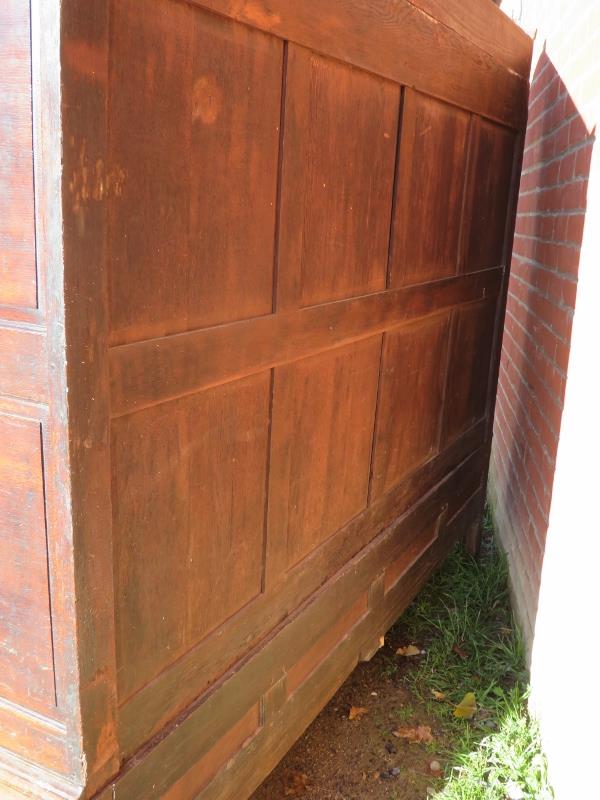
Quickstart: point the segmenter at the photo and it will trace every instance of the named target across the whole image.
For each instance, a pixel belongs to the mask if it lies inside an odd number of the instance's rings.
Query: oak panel
[[[2,112],[0,123],[0,304],[33,307],[37,306],[37,287],[36,283],[32,112],[30,3],[25,0],[4,0],[0,5],[0,101]]]
[[[490,360],[494,331],[496,303],[491,300],[470,305],[456,311],[455,327],[451,350],[445,409],[445,433],[446,441],[452,439],[485,415]]]
[[[282,180],[278,307],[304,306],[368,293],[385,287],[399,97],[399,87],[382,79],[290,44],[287,63],[284,152]]]
[[[49,595],[49,584],[45,518],[41,434],[39,422],[0,415],[0,564],[3,588],[0,594],[0,695],[28,708],[50,710],[55,706],[54,666]]]
[[[470,118],[466,112],[406,88],[404,94],[402,120],[390,263],[391,285],[395,287],[403,284],[424,282],[454,274],[457,270],[467,156]]]
[[[372,497],[378,496],[400,481],[405,475],[433,456],[439,449],[442,419],[443,397],[447,365],[449,330],[449,314],[444,314],[421,323],[385,334],[378,416],[373,460]]]
[[[110,156],[114,187],[110,201],[110,303],[113,341],[130,341],[268,313],[272,309],[274,246],[283,43],[268,35],[182,3],[152,0],[117,0],[114,11],[110,97]]]
[[[470,188],[468,195],[470,214],[468,219],[469,233],[464,270],[469,271],[502,265],[505,238],[507,214],[515,144],[515,134],[510,130],[483,120],[478,120],[475,130],[474,154]]]
[[[280,579],[282,571],[293,566],[366,507],[381,344],[381,336],[376,336],[355,344],[275,369],[274,380],[271,462],[270,470],[267,569],[274,579]]]
[[[115,579],[119,695],[122,700],[261,592],[263,565],[263,549],[270,377],[268,372],[171,403],[164,404],[114,421],[112,428]]]

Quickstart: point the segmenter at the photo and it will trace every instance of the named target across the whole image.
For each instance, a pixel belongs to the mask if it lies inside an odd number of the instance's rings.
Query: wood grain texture
[[[267,573],[269,581],[281,581],[285,572],[366,507],[381,344],[381,336],[376,337],[276,369],[274,380],[272,447],[270,470],[268,535],[267,540]]]
[[[110,104],[110,176],[114,184],[111,194],[109,231],[111,342],[125,342],[267,313],[272,310],[275,215],[283,44],[275,38],[181,3],[170,4],[165,14],[165,3],[152,0],[119,0],[115,3],[111,45]],[[133,57],[138,68],[130,69]]]
[[[241,799],[260,780],[359,659],[374,653],[380,637],[450,547],[480,515],[507,274],[511,166],[518,162],[527,90],[523,63],[528,45],[490,4],[461,19],[455,0],[437,8],[438,0],[201,0],[31,0],[31,58],[28,54],[29,3],[10,0],[0,15],[11,30],[0,34],[18,100],[19,148],[28,136],[35,151],[8,178],[11,187],[35,187],[34,302],[25,267],[0,276],[0,504],[9,527],[0,564],[17,561],[1,597],[19,617],[0,631],[0,728],[0,785],[28,797],[88,797],[132,800],[157,796]],[[15,203],[24,240],[29,211]],[[14,763],[23,755],[36,759],[21,773]],[[33,107],[33,126],[26,127],[25,102]],[[31,603],[18,593],[31,584]]]
[[[479,119],[475,127],[474,147],[469,189],[467,196],[467,228],[468,234],[465,238],[466,251],[463,271],[471,271],[501,265],[503,260],[509,195],[514,160],[515,136],[513,132]]]
[[[444,431],[443,435],[447,441],[455,437],[485,415],[490,361],[494,331],[496,303],[492,301],[485,301],[468,306],[455,312],[456,316],[450,355],[450,364],[446,394]]]
[[[448,361],[449,328],[449,314],[443,314],[421,323],[397,330],[392,330],[385,334],[377,422],[373,458],[371,493],[374,498],[387,491],[409,473],[438,452],[440,444],[444,392]]]
[[[163,795],[164,800],[188,800],[201,792],[232,757],[237,755],[260,729],[260,704],[258,703],[248,710],[211,749]]]
[[[412,283],[420,283],[455,274],[457,270],[467,164],[470,118],[465,112],[405,88],[404,92],[398,168],[390,258],[390,285],[394,287]]]
[[[110,785],[98,800],[113,797],[117,800],[141,800],[151,791],[161,793],[186,771],[186,766],[198,759],[254,702],[278,682],[287,669],[321,637],[339,616],[341,611],[352,606],[380,573],[383,565],[397,560],[412,540],[428,523],[436,520],[454,490],[449,516],[455,516],[479,486],[482,462],[481,453],[466,461],[403,520],[387,529],[362,552],[360,558],[351,562],[319,591],[301,613],[293,615],[278,631],[248,657],[239,670],[235,670],[206,695],[184,722],[172,728],[169,736],[160,741],[139,760],[133,760],[117,781]],[[427,557],[407,562],[406,579],[386,595],[381,606],[364,617],[354,630],[360,638],[360,645],[350,636],[345,639],[353,667],[363,644],[377,628],[383,633],[401,609],[409,602],[432,565]],[[306,691],[300,690],[291,696],[306,705],[308,697],[312,697],[309,704],[315,708],[314,686],[310,677],[304,684]],[[332,682],[337,688],[347,673],[334,664],[332,668]],[[456,533],[443,531],[443,553],[455,539]],[[250,786],[236,781],[230,792],[248,792]],[[253,769],[263,777],[268,765],[254,762]],[[306,710],[307,724],[315,714]],[[286,716],[291,725],[288,706]]]
[[[263,569],[263,544],[271,377],[268,372],[118,419],[112,426],[114,542],[119,699],[123,701],[261,592]]]
[[[32,420],[23,420],[2,415],[0,419],[0,564],[2,589],[0,593],[0,696],[29,708],[47,711],[55,706],[54,666],[49,594],[48,561],[44,504],[43,471],[40,424]]]
[[[498,269],[448,279],[304,309],[293,313],[282,313],[252,320],[111,348],[110,355],[112,413],[117,416],[139,408],[196,391],[203,388],[297,360],[383,331],[391,327],[481,298],[494,296],[498,293],[502,272]]]
[[[499,60],[451,28],[442,25],[408,0],[305,0],[300,4],[295,0],[192,0],[195,4],[355,66],[517,128],[525,121],[527,108],[527,78],[514,73]],[[376,32],[375,37],[365,35],[366,30]],[[469,6],[476,6],[476,0],[469,0]],[[432,58],[432,41],[436,49]]]
[[[277,309],[296,308],[385,289],[399,98],[399,86],[291,44],[288,49],[285,115],[285,130],[281,198],[279,271]]]
[[[0,6],[0,60],[2,71],[0,78],[0,104],[3,110],[0,125],[0,305],[37,307],[37,291],[35,249],[35,206],[34,195],[31,60],[31,31],[29,2],[22,0],[5,0]]]
[[[129,756],[204,690],[211,685],[264,636],[265,630],[272,631],[285,619],[295,612],[310,595],[347,564],[372,540],[374,531],[379,533],[403,516],[431,489],[441,482],[482,445],[485,426],[481,422],[458,438],[454,442],[395,487],[372,503],[364,514],[356,517],[289,573],[276,595],[264,593],[210,635],[142,690],[132,696],[120,709],[119,737],[124,755]],[[409,546],[412,539],[408,535],[403,545]]]
[[[471,0],[408,0],[415,6],[431,17],[470,41],[498,61],[524,78],[529,79],[532,46],[532,40],[519,25],[512,20],[498,7]]]
[[[38,402],[48,402],[48,377],[46,340],[42,331],[16,327],[3,327],[0,322],[0,395]]]
[[[109,53],[109,7],[103,2],[81,4],[76,0],[63,0],[53,13],[60,13],[62,142],[61,205],[62,218],[55,208],[54,236],[59,230],[63,249],[58,248],[59,261],[51,265],[53,353],[56,366],[55,391],[59,444],[68,451],[57,456],[61,464],[56,483],[64,481],[57,498],[68,504],[66,514],[60,518],[60,537],[70,546],[61,569],[65,582],[65,612],[66,688],[69,705],[70,740],[75,756],[72,767],[73,780],[85,784],[87,793],[94,793],[118,768],[118,745],[116,737],[116,677],[109,432],[109,398],[107,388],[107,355],[109,324],[108,291],[107,208],[102,188],[106,186],[100,165],[107,163],[107,97]],[[77,680],[72,676],[76,658]]]

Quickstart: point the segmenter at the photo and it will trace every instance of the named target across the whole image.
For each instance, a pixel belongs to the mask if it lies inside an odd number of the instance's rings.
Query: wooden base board
[[[96,800],[147,800],[151,798],[218,800],[241,800],[251,794],[320,711],[360,660],[372,656],[382,637],[458,539],[462,538],[481,510],[480,461],[488,454],[485,445],[403,518],[386,530],[335,576],[265,642],[215,686],[156,740],[126,763],[118,777],[95,796]],[[301,657],[304,661],[302,679],[291,681],[291,673]],[[398,570],[398,559],[404,558],[404,569]],[[298,638],[304,646],[298,657]],[[236,737],[231,733],[234,729],[245,733]],[[294,653],[292,662],[286,654]]]

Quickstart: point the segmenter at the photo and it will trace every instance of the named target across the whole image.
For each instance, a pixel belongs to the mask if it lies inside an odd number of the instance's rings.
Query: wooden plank
[[[63,777],[50,769],[46,769],[16,756],[0,748],[0,797],[5,798],[12,798],[34,800],[80,800],[82,792],[82,785],[76,785],[68,781]]]
[[[38,402],[48,402],[46,341],[42,331],[13,327],[5,327],[0,324],[0,395],[10,396]]]
[[[236,787],[243,786],[249,794],[256,788],[310,723],[311,719],[305,709],[316,697],[323,706],[337,689],[339,684],[355,666],[353,653],[375,625],[372,615],[364,624],[364,629],[359,628],[332,653],[330,657],[293,698],[293,702],[271,718],[256,737],[226,765],[204,791],[198,794],[195,800],[237,800]],[[384,606],[377,609],[377,616],[381,630],[398,616],[411,600],[426,575],[440,564],[464,529],[470,522],[474,513],[471,505],[466,505],[459,519],[444,531],[444,535],[426,553],[412,569],[405,573],[406,582],[399,583],[396,591],[389,596]]]
[[[428,15],[456,32],[483,50],[502,65],[529,80],[532,52],[532,40],[519,25],[514,22],[494,3],[484,3],[472,0],[408,0],[415,6]]]
[[[41,764],[52,765],[56,772],[69,773],[69,760],[65,738],[65,725],[53,718],[12,703],[0,698],[0,751],[5,749],[26,760],[31,760],[32,754],[35,754],[35,760]],[[0,768],[0,787],[1,785],[1,766]]]
[[[0,696],[27,707],[46,713],[56,706],[53,648],[49,596],[48,560],[44,500],[42,443],[40,422],[1,415],[0,420],[0,580],[2,588],[0,595]]]
[[[0,6],[0,61],[3,70],[0,79],[0,103],[2,110],[0,125],[0,303],[8,306],[37,307],[33,154],[30,3],[23,0],[4,0]]]
[[[416,324],[403,327],[385,334],[372,471],[371,496],[376,497],[387,491],[420,465],[427,461],[440,450],[441,419],[448,352],[449,326],[449,314],[445,313]]]
[[[272,312],[275,221],[283,43],[273,37],[182,3],[148,0],[119,0],[114,5],[111,48],[110,99],[110,169],[115,189],[110,193],[109,260],[111,343],[124,343]],[[139,67],[130,69],[133,58]]]
[[[274,377],[266,568],[268,585],[285,580],[286,572],[367,507],[369,474],[382,337],[376,336],[362,341],[277,368]]]
[[[456,322],[450,354],[450,366],[447,385],[443,436],[445,441],[449,441],[486,415],[486,409],[489,366],[493,341],[496,306],[496,301],[484,301],[456,310]]]
[[[271,375],[266,372],[179,400],[163,404],[114,421],[111,434],[116,626],[119,699],[121,703],[261,593],[262,585]]]
[[[518,128],[525,119],[527,104],[527,79],[513,72],[486,52],[450,28],[444,26],[407,0],[305,0],[300,4],[293,0],[280,0],[275,4],[270,0],[192,0],[195,4],[293,42],[447,101],[456,105]],[[378,44],[374,48],[370,30]]]
[[[110,356],[112,413],[116,416],[233,379],[309,356],[324,350],[379,333],[391,327],[482,297],[492,297],[498,292],[501,270],[492,270],[473,275],[454,277],[419,286],[414,286],[309,308],[172,336],[111,348]]]
[[[386,288],[389,229],[400,90],[398,86],[373,75],[290,44],[288,49],[285,112],[285,132],[282,172],[279,265],[277,310],[310,305],[369,293]]]
[[[342,610],[352,605],[381,571],[382,566],[397,559],[415,534],[423,530],[428,520],[434,521],[441,512],[448,494],[455,495],[453,502],[459,509],[480,483],[482,461],[476,454],[449,476],[446,481],[420,503],[401,521],[386,530],[315,595],[307,606],[302,608],[236,670],[232,672],[192,710],[189,716],[171,729],[169,734],[144,754],[144,758],[134,760],[114,784],[107,788],[106,793],[112,791],[114,799],[141,800],[150,792],[161,793],[185,771],[187,765],[197,760],[211,743],[217,741],[252,703],[278,681],[283,673],[331,626]],[[407,565],[408,574],[417,572],[419,580],[402,582],[385,596],[383,614],[386,621],[390,608],[395,608],[412,596],[431,567],[429,559],[419,558],[412,567]],[[354,629],[354,633],[344,639],[341,646],[348,648],[353,667],[372,632],[381,624],[373,620],[374,608]],[[308,719],[312,719],[318,706],[313,693],[311,702],[307,704],[305,692],[312,690],[322,669],[317,669],[288,702],[301,702]],[[346,674],[333,659],[326,659],[322,668],[335,677],[336,686],[343,681]],[[282,708],[289,725],[291,721],[287,703]],[[260,764],[254,763],[253,769],[260,770]],[[239,784],[235,784],[235,790],[239,792]]]
[[[65,478],[70,486],[70,517],[63,517],[60,534],[70,546],[69,560],[60,567],[68,582],[72,570],[74,581],[67,603],[73,603],[69,610],[77,619],[75,656],[66,657],[71,733],[77,761],[73,767],[76,777],[84,783],[91,794],[118,770],[116,730],[116,684],[109,435],[109,399],[107,378],[108,312],[105,181],[98,164],[107,164],[107,106],[109,11],[107,2],[82,4],[76,0],[63,0],[60,7],[62,132],[62,229],[64,276],[57,264],[52,264],[52,309],[57,305],[53,348],[66,359],[66,384],[61,371],[55,383],[59,419],[63,424],[61,445],[68,448],[68,460],[62,452],[60,468],[71,470]],[[68,401],[68,430],[64,405]],[[64,315],[64,331],[59,330]],[[64,500],[64,489],[58,496]]]
[[[465,249],[463,271],[467,272],[502,265],[509,195],[513,168],[516,139],[514,132],[483,120],[476,120],[474,131],[473,153],[467,193]]]
[[[465,112],[408,89],[404,91],[402,119],[399,147],[399,162],[396,186],[390,255],[390,286],[395,287],[412,283],[420,283],[456,274],[457,270],[470,125],[470,116]]]
[[[174,785],[169,788],[163,796],[163,800],[186,800],[198,794],[215,776],[224,765],[243,748],[246,743],[260,730],[260,704],[258,703],[248,710],[211,749],[208,753],[189,769]]]
[[[345,529],[329,539],[296,570],[291,571],[277,595],[265,594],[244,609],[225,626],[217,631],[161,675],[149,686],[136,694],[120,709],[119,738],[124,755],[129,756],[228,669],[262,638],[299,607],[313,592],[346,564],[379,533],[408,511],[416,502],[454,470],[482,444],[484,427],[482,423],[456,441],[438,457],[432,460],[369,508],[366,513],[352,520]]]

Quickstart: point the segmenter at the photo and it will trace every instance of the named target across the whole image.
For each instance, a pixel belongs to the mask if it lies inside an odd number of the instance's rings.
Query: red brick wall
[[[580,88],[599,51],[593,28],[595,15],[583,13],[581,1],[570,15],[557,3],[542,4],[539,0],[529,0],[529,12],[538,31],[537,48],[532,69],[529,115],[520,188],[494,430],[490,491],[500,535],[509,554],[513,587],[528,644],[532,643],[540,579],[552,499],[554,475],[568,371],[571,338],[593,139],[569,88],[574,80]],[[598,93],[598,87],[591,83],[587,91]],[[547,49],[544,33],[553,46]]]

